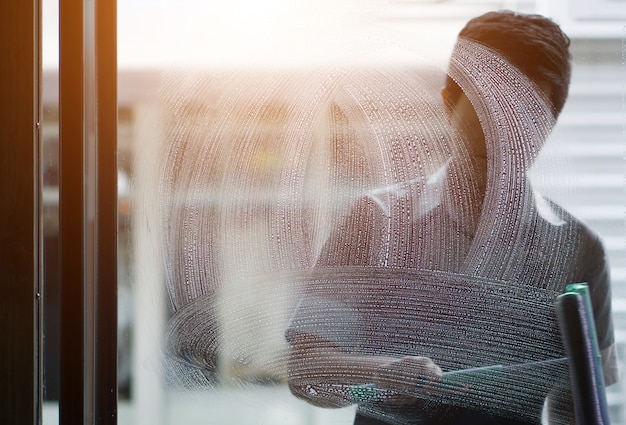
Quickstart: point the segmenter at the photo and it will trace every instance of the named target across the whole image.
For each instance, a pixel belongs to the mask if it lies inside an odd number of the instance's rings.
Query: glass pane
[[[42,420],[44,424],[58,424],[59,372],[59,256],[59,132],[58,73],[58,4],[54,1],[42,1],[42,19],[43,41],[42,48],[42,65],[43,69],[42,96],[43,110],[41,162],[43,178],[43,290],[43,393]]]
[[[610,383],[606,403],[613,424],[626,423],[623,383],[613,383],[616,365],[625,355],[623,116],[618,112],[624,88],[618,85],[622,69],[619,35],[596,39],[593,29],[562,25],[572,30],[570,49],[574,65],[568,99],[559,115],[565,96],[556,81],[567,80],[567,65],[550,62],[532,72],[540,57],[527,63],[517,57],[525,46],[497,32],[534,22],[509,22],[498,30],[486,49],[481,30],[456,41],[465,22],[488,11],[485,1],[413,2],[342,1],[119,2],[119,347],[120,423],[417,423],[421,418],[442,424],[442,417],[502,417],[502,423],[535,423],[548,414],[543,401],[550,392],[556,404],[567,403],[571,339],[560,329],[555,303],[567,284],[588,281],[596,311],[597,337],[602,351],[604,374],[593,375]],[[524,1],[519,11],[533,12],[543,4]],[[547,37],[558,55],[560,32]],[[494,2],[494,10],[512,6],[512,2]],[[607,294],[609,264],[612,298]]]

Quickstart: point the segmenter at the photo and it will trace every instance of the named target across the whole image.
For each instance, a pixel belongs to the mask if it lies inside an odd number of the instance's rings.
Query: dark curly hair
[[[547,82],[551,87],[550,98],[555,116],[559,115],[567,98],[571,74],[571,55],[569,51],[570,39],[554,21],[541,15],[517,13],[512,11],[502,10],[487,13],[471,19],[459,33],[459,38],[465,38],[482,44],[500,53],[522,72],[536,83]],[[454,101],[461,95],[461,90],[455,82],[448,76],[446,80],[446,89],[450,100]]]

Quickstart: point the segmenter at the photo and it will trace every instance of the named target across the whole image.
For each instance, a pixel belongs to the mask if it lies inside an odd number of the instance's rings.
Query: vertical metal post
[[[38,421],[40,387],[39,334],[39,229],[39,183],[38,174],[39,122],[41,114],[40,95],[41,62],[40,57],[40,1],[0,1],[0,57],[2,61],[0,73],[0,197],[2,204],[0,210],[0,318],[0,424],[31,424]]]
[[[85,376],[86,368],[84,354],[85,260],[84,215],[84,133],[85,110],[84,103],[84,64],[83,0],[60,0],[59,5],[59,176],[59,274],[60,278],[59,299],[59,321],[60,325],[59,344],[59,423],[85,424]]]
[[[117,413],[117,173],[116,154],[117,110],[116,1],[96,0],[60,0],[59,12],[60,24],[59,42],[60,48],[59,73],[60,197],[59,207],[60,257],[60,369],[59,410],[61,423],[115,424]]]
[[[97,248],[96,299],[96,342],[98,347],[106,347],[106,350],[96,350],[95,373],[97,386],[95,394],[96,424],[115,424],[117,415],[117,248],[118,241],[117,198],[117,60],[116,19],[117,15],[116,0],[95,0],[95,30],[96,112],[97,124],[96,128],[97,158],[97,213],[95,225]]]

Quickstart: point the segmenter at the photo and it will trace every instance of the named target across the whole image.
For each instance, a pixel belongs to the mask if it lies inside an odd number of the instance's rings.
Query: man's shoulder
[[[535,192],[535,201],[536,211],[540,219],[548,222],[558,229],[562,229],[563,231],[572,232],[585,237],[596,240],[600,239],[596,231],[591,228],[585,220],[550,198],[544,196]]]

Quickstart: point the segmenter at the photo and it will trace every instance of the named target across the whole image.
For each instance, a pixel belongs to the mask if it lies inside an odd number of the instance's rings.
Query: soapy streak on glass
[[[408,313],[430,312],[434,305],[449,315],[464,314],[463,320],[477,313],[466,332],[478,332],[475,342],[489,334],[496,345],[480,351],[468,346],[457,347],[455,361],[448,368],[517,362],[512,353],[528,355],[522,361],[538,361],[563,354],[554,340],[536,353],[524,339],[553,328],[546,310],[549,303],[539,303],[538,323],[528,335],[504,313],[494,329],[490,306],[502,308],[509,299],[514,312],[537,309],[536,297],[507,293],[506,281],[541,282],[547,287],[536,289],[544,299],[554,296],[552,284],[568,276],[547,276],[515,260],[523,248],[520,232],[540,231],[529,227],[527,206],[532,195],[523,176],[540,147],[534,141],[543,140],[553,124],[548,106],[536,88],[497,56],[462,42],[451,64],[450,74],[468,93],[481,119],[491,154],[484,211],[470,247],[444,232],[452,252],[467,250],[465,258],[443,261],[438,253],[424,265],[404,254],[413,234],[410,226],[443,202],[452,203],[458,208],[455,220],[465,220],[475,214],[475,191],[468,176],[470,158],[443,109],[438,95],[445,72],[424,63],[415,68],[342,66],[307,71],[269,72],[173,73],[164,76],[160,99],[167,114],[166,139],[158,166],[158,203],[170,316],[166,326],[168,354],[165,364],[172,383],[184,387],[213,387],[223,382],[246,386],[250,381],[285,382],[288,345],[284,336],[303,297],[311,287],[309,274],[332,232],[344,219],[356,201],[365,197],[374,201],[386,215],[386,222],[378,230],[382,249],[378,266],[389,268],[376,275],[376,285],[397,285],[415,272],[398,269],[415,263],[428,274],[435,267],[454,274],[446,282],[465,276],[474,283],[473,304],[445,291],[451,287],[427,281],[420,292],[410,291],[371,308],[368,320],[383,327],[401,305],[407,326],[417,318]],[[355,269],[337,270],[322,281],[329,292],[317,291],[318,308],[310,308],[304,318],[321,333],[345,332],[346,344],[370,344],[369,350],[383,353],[388,334],[366,333],[361,339],[360,321],[342,320],[352,312],[350,306],[333,311],[343,316],[329,321],[328,309],[337,299],[337,290],[345,297],[364,294],[358,287],[346,294],[342,288],[358,276],[356,285],[371,281],[371,270]],[[423,343],[451,347],[457,338],[427,316]],[[450,403],[482,405],[489,396],[512,397],[496,384],[498,392],[484,387],[473,401],[453,394]],[[467,69],[479,63],[487,63],[499,78],[510,74],[511,80],[501,85],[482,72],[469,82]],[[360,246],[349,244],[330,253],[338,258],[361,254]],[[471,88],[498,88],[483,105]],[[537,119],[530,121],[505,109],[511,102]],[[524,390],[546,392],[545,380],[538,379]],[[554,257],[569,255],[565,237]],[[398,348],[396,354],[415,353],[415,344]],[[452,176],[452,191],[444,185],[446,172]],[[501,146],[500,140],[515,140],[516,146]],[[419,311],[406,310],[413,303],[424,307]],[[486,305],[480,301],[491,296],[498,300]],[[510,333],[498,331],[505,324],[511,324]],[[524,155],[509,156],[509,148]],[[525,416],[523,410],[507,414]],[[436,304],[438,297],[451,301]]]

